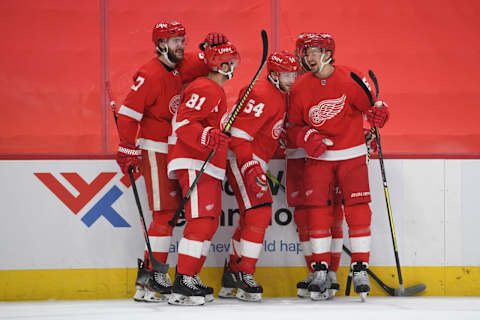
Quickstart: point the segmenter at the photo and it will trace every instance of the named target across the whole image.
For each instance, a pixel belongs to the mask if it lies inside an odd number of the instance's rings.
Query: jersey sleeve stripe
[[[124,105],[122,105],[119,110],[118,113],[134,119],[138,121],[142,120],[143,114],[136,111]]]
[[[168,144],[164,142],[150,140],[148,139],[140,138],[138,139],[137,140],[137,144],[140,149],[148,150],[166,154],[168,153]]]
[[[244,130],[233,127],[231,127],[230,132],[232,136],[237,138],[244,139],[248,141],[253,141],[253,137],[251,136],[246,132]]]

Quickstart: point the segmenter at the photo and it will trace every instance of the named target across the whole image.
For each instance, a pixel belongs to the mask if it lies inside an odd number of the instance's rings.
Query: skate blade
[[[360,293],[360,297],[362,302],[366,302],[366,300],[368,293],[366,292],[362,292],[364,293]]]
[[[220,299],[221,298],[225,298],[227,299],[232,298],[236,298],[236,288],[230,288],[222,287],[218,295]]]
[[[310,296],[310,294],[308,290],[307,289],[303,289],[297,288],[297,296],[300,298],[309,298]]]
[[[243,289],[238,289],[236,296],[239,299],[245,301],[253,302],[257,302],[261,301],[262,297],[262,293],[248,293],[242,290]]]
[[[333,299],[331,298],[335,297],[336,294],[338,290],[334,289],[329,289],[327,290],[328,292],[328,299]]]
[[[207,294],[204,299],[205,299],[205,302],[213,302],[215,299],[213,295],[214,294]]]
[[[137,290],[133,299],[134,301],[138,302],[159,303],[168,300],[168,295],[156,295],[156,293],[148,290],[142,289],[138,289],[137,287]]]
[[[168,299],[168,303],[174,305],[184,305],[191,306],[204,305],[205,303],[205,298],[202,296],[185,296],[181,294],[176,293],[172,293]]]
[[[163,294],[159,294],[153,291],[147,290],[145,290],[145,295],[144,293],[143,300],[144,302],[153,303],[157,303],[164,302],[168,300],[168,295]]]
[[[325,290],[323,293],[319,292],[310,292],[310,298],[315,301],[323,301],[328,299],[329,297],[328,290]]]

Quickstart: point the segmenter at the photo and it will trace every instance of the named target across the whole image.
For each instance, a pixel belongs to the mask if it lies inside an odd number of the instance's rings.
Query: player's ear
[[[166,39],[159,39],[158,42],[158,46],[161,50],[165,50],[166,49],[167,41]]]
[[[230,70],[229,64],[227,63],[222,63],[221,66],[221,70],[224,72],[229,72]]]
[[[332,58],[332,51],[328,50],[327,52],[326,50],[325,59],[327,60],[331,58]]]

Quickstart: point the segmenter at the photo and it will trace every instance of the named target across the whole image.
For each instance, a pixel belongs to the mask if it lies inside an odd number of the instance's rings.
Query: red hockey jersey
[[[268,79],[260,79],[256,83],[237,116],[231,128],[232,139],[229,146],[235,155],[241,165],[252,159],[259,161],[263,169],[266,170],[268,162],[274,154],[278,146],[278,141],[282,132],[286,113],[286,103],[287,95],[278,90]],[[240,100],[247,88],[240,90],[239,99]]]
[[[182,102],[179,107],[176,114],[172,120],[172,127],[173,131],[172,135],[169,139],[170,151],[168,154],[168,172],[170,179],[175,177],[174,171],[180,169],[192,169],[199,170],[208,156],[211,150],[204,147],[201,142],[210,128],[222,128],[228,120],[227,101],[223,88],[213,81],[205,77],[200,77],[187,86],[182,97]],[[218,151],[217,150],[205,170],[205,173],[217,179],[223,180],[225,174],[227,150]]]
[[[183,87],[183,83],[196,77],[209,74],[204,61],[196,54],[186,54],[183,61],[179,64],[178,68],[170,69],[161,63],[157,58],[153,58],[139,69],[133,77],[134,83],[122,106],[118,109],[120,142],[134,145],[137,134],[138,124],[140,124],[140,129],[136,143],[141,149],[151,150],[162,153],[168,153],[167,140],[171,132],[171,120],[180,102],[180,97]],[[185,79],[180,75],[185,72]]]
[[[335,70],[331,76],[324,79],[320,79],[309,73],[301,77],[294,85],[291,91],[291,97],[288,113],[289,126],[286,131],[290,141],[297,141],[300,130],[306,126],[318,130],[320,134],[329,138],[333,143],[319,159],[333,161],[354,158],[366,154],[365,138],[363,134],[363,115],[371,106],[366,94],[363,90],[350,76],[350,72],[354,72],[358,75],[370,86],[366,78],[357,71],[345,66],[335,66]]]

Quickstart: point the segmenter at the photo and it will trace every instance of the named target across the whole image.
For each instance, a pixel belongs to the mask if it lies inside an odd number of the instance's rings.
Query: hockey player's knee
[[[349,227],[349,232],[350,236],[354,235],[353,236],[361,234],[370,234],[371,216],[371,211],[369,205],[366,203],[357,204],[352,206],[345,206],[345,215],[347,223]]]
[[[300,228],[302,226],[308,225],[308,211],[307,207],[302,207],[296,207],[294,213],[294,220],[298,228],[299,227]]]
[[[271,206],[260,206],[262,207],[253,208],[245,212],[244,217],[245,226],[256,226],[256,227],[265,229],[269,226],[272,215],[272,211]]]
[[[186,225],[184,231],[184,237],[191,240],[201,241],[210,240],[215,232],[218,226],[218,218],[210,217],[199,217],[201,218],[190,219]]]
[[[172,210],[167,210],[163,211],[154,211],[152,217],[152,221],[148,230],[149,234],[164,235],[172,235],[173,229],[168,223],[168,222],[173,216],[175,212]]]
[[[308,220],[308,224],[310,231],[311,236],[313,230],[326,230],[326,229],[330,230],[333,222],[333,211],[331,206],[325,207],[313,207],[309,208]]]

